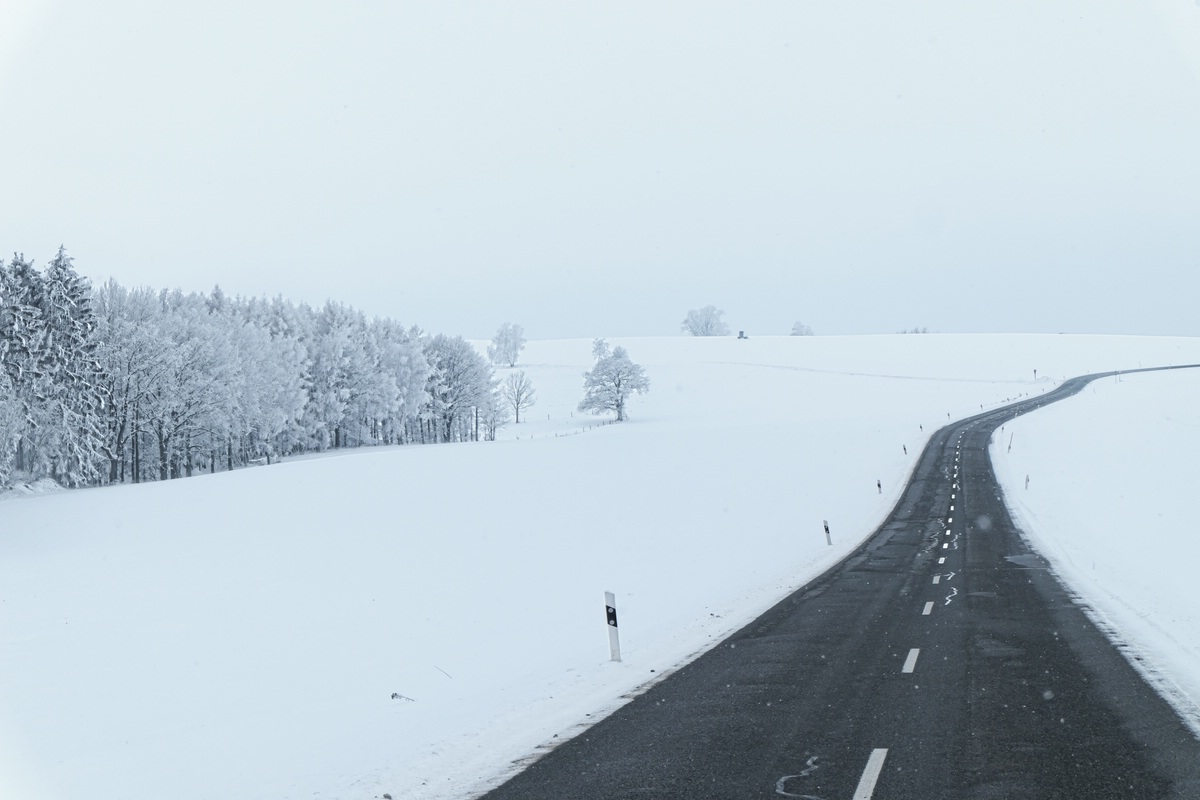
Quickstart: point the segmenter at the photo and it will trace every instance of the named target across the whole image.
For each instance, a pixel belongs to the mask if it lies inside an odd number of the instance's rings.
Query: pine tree
[[[65,248],[61,248],[47,267],[44,282],[44,318],[46,347],[42,355],[42,372],[46,379],[46,394],[43,400],[48,421],[54,426],[55,436],[50,476],[64,485],[79,486],[95,482],[100,475],[101,464],[106,457],[102,417],[105,404],[103,375],[96,356],[96,319],[92,309],[90,282],[77,274]]]
[[[44,317],[45,294],[42,276],[23,255],[15,253],[8,267],[0,272],[0,339],[3,349],[0,355],[18,415],[12,430],[12,469],[31,477],[39,477],[47,472],[49,449],[44,439],[50,431],[45,424],[43,399],[48,392],[43,367],[48,347]]]

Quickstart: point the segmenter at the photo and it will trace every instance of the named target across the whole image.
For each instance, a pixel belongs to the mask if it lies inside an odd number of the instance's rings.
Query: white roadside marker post
[[[606,615],[609,637],[611,661],[620,662],[621,658],[618,631],[618,627],[615,603],[615,597],[614,593],[605,591],[606,611]]]
[[[832,545],[830,530],[828,520],[823,520],[824,527],[824,531],[826,536],[828,546]]]

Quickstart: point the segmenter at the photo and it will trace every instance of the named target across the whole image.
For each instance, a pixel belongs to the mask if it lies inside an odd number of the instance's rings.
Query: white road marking
[[[956,574],[955,572],[951,571],[945,575],[946,580],[949,581],[953,579],[953,578]]]
[[[951,524],[953,521],[953,517],[948,517],[947,522],[949,524]]]
[[[932,581],[933,585],[937,585],[940,583],[941,575],[934,575]]]
[[[877,748],[872,751],[854,794],[852,800],[871,800],[877,782],[880,775],[888,752],[887,748]]]
[[[922,614],[925,615],[930,615],[933,609],[934,605],[934,601],[928,601],[925,605]]]
[[[944,543],[943,545],[943,549],[948,549],[950,545],[950,543]]]
[[[945,605],[949,605],[954,597],[958,594],[957,588],[952,588],[952,593],[946,597],[945,601]]]
[[[914,648],[910,650],[902,668],[902,674],[910,674],[914,672],[916,663],[920,650],[919,648]]]
[[[946,559],[944,558],[946,557],[941,557],[938,559],[938,563],[940,564],[944,564]]]

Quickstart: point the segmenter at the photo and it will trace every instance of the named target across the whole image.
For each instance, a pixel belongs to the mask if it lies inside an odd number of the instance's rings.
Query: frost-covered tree
[[[694,336],[725,336],[730,334],[730,329],[723,319],[724,312],[713,305],[708,305],[703,308],[689,310],[681,326],[681,330]]]
[[[208,294],[123,288],[113,280],[95,290],[75,272],[71,259],[62,248],[42,272],[20,254],[0,266],[0,483],[51,476],[67,485],[167,479],[272,460],[282,455],[334,447],[493,438],[509,415],[488,361],[461,337],[432,337],[387,319],[368,322],[360,311],[331,302],[319,310],[275,299],[229,297],[217,286]],[[519,345],[524,343],[519,326],[509,326]]]
[[[46,473],[48,453],[43,439],[53,431],[46,427],[41,401],[48,389],[43,367],[48,350],[44,317],[45,296],[44,281],[34,265],[21,254],[15,254],[6,268],[0,262],[0,364],[7,376],[11,402],[17,407],[17,415],[9,434],[12,438],[11,470],[32,475]]]
[[[526,343],[522,326],[506,322],[501,325],[487,350],[488,357],[495,364],[505,364],[510,367],[514,367]]]
[[[90,305],[90,284],[76,273],[65,249],[61,248],[42,274],[30,262],[17,254],[0,276],[0,357],[11,399],[20,415],[10,422],[6,434],[13,438],[0,451],[11,452],[12,467],[30,478],[49,477],[67,486],[79,486],[96,481],[103,463],[102,402],[100,395],[103,380],[94,355],[95,318]]]
[[[162,311],[160,331],[168,345],[164,369],[148,395],[144,418],[157,459],[158,480],[191,476],[199,458],[226,443],[230,432],[231,399],[229,389],[234,384],[235,366],[229,328],[209,313],[200,294],[186,295],[176,290],[159,292],[159,301]]]
[[[429,388],[431,419],[437,422],[436,441],[454,441],[479,440],[477,410],[490,407],[494,385],[492,370],[485,359],[462,336],[452,337],[440,334],[426,341],[425,356],[432,368]]]
[[[272,338],[268,329],[253,323],[231,318],[227,321],[230,326],[233,367],[225,416],[218,429],[224,434],[224,454],[227,469],[233,469],[236,452],[241,463],[263,457],[269,462],[279,455],[278,443],[280,435],[301,419],[307,400],[304,371],[307,354],[304,348],[294,340]],[[210,450],[209,469],[215,469],[216,454]]]
[[[814,335],[813,329],[810,326],[798,321],[793,324],[790,335],[795,336],[810,336]]]
[[[105,444],[103,431],[104,383],[101,367],[96,356],[96,318],[92,307],[90,282],[76,273],[64,247],[60,247],[56,256],[47,266],[44,278],[44,307],[43,320],[46,331],[42,368],[45,379],[44,395],[40,398],[46,422],[53,428],[50,437],[50,477],[66,486],[81,486],[96,482],[105,461]]]
[[[130,291],[111,280],[95,292],[98,348],[97,355],[106,384],[103,394],[106,402],[104,413],[106,447],[109,458],[108,482],[140,481],[143,475],[140,446],[140,436],[149,433],[145,415],[151,399],[160,387],[170,366],[171,348],[167,339],[161,332],[163,311],[156,293],[146,287]]]
[[[328,302],[315,318],[315,335],[308,347],[310,360],[310,398],[305,413],[305,423],[313,444],[320,450],[364,443],[361,422],[371,401],[374,368],[368,350],[365,320],[360,313],[340,304]]]
[[[412,425],[416,420],[421,408],[430,401],[425,389],[431,370],[422,348],[419,332],[410,331],[390,320],[377,321],[371,325],[378,355],[378,368],[388,381],[391,400],[388,416],[381,419],[377,438],[384,443],[393,444],[412,440]]]
[[[646,394],[649,390],[649,380],[641,366],[632,362],[624,348],[618,346],[610,351],[607,342],[598,338],[593,344],[593,353],[598,359],[592,370],[583,373],[585,396],[577,408],[583,412],[600,414],[612,411],[616,413],[618,422],[626,419],[625,409],[628,399],[632,394]]]
[[[22,415],[20,406],[15,397],[8,374],[0,369],[0,486],[6,485],[12,472],[17,442],[20,437]]]
[[[508,375],[502,383],[500,388],[501,396],[508,407],[512,409],[516,423],[520,424],[520,416],[522,411],[536,404],[536,395],[532,382],[523,370]]]
[[[501,396],[500,387],[494,385],[488,397],[486,406],[477,411],[479,418],[483,436],[486,441],[495,441],[499,429],[509,422],[508,406]]]

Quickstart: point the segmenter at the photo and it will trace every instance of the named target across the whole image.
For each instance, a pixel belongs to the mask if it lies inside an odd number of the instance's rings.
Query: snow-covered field
[[[652,378],[652,394],[632,401],[630,422],[604,427],[574,411],[590,361],[590,341],[531,342],[520,363],[539,394],[526,423],[509,426],[495,443],[380,449],[163,483],[13,497],[0,505],[0,796],[32,800],[68,798],[290,798],[460,798],[495,782],[541,746],[570,735],[803,584],[862,541],[887,513],[929,432],[951,419],[1049,388],[1069,374],[1200,361],[1200,338],[911,335],[907,336],[617,339]],[[1183,646],[1164,663],[1200,675],[1186,577],[1157,572],[1178,591],[1141,583],[1127,551],[1151,551],[1166,562],[1191,544],[1181,482],[1168,503],[1150,474],[1163,459],[1186,472],[1183,452],[1154,450],[1166,414],[1196,448],[1196,380],[1177,373],[1115,382],[1020,422],[1004,475],[1033,476],[1019,509],[1076,567],[1067,576],[1097,585],[1131,610],[1108,618]],[[1073,480],[1074,488],[1141,513],[1140,528],[1110,514],[1087,526],[1092,539],[1072,540],[1068,517],[1084,502],[1059,498],[1055,476],[1087,468],[1106,480],[1113,474],[1091,447],[1108,446],[1131,476],[1120,493]],[[606,589],[617,593],[624,661],[610,663],[602,597]],[[1059,444],[1035,450],[1042,430]],[[834,547],[824,544],[823,519],[833,528]]]

